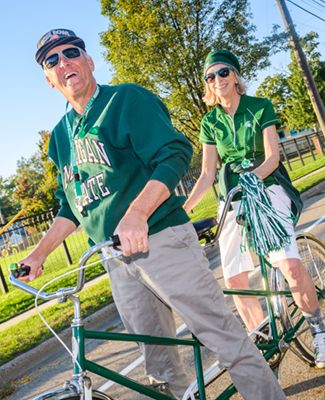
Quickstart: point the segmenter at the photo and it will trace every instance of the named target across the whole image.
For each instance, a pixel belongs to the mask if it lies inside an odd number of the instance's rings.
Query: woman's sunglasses
[[[223,68],[208,74],[204,77],[205,82],[206,82],[209,84],[214,82],[216,76],[218,75],[222,78],[225,78],[229,76],[231,70],[233,70],[232,68],[228,67],[223,67]]]
[[[81,53],[80,49],[76,47],[70,47],[58,52],[51,55],[47,58],[45,60],[43,64],[44,64],[46,68],[50,69],[57,65],[59,61],[61,55],[69,59],[72,59],[80,57]]]

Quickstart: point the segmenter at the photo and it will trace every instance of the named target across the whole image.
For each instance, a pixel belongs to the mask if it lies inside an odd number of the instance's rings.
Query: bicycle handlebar
[[[11,270],[9,278],[10,283],[22,290],[26,291],[28,293],[38,297],[47,301],[54,299],[59,299],[63,300],[69,296],[77,293],[82,290],[85,283],[85,276],[84,267],[89,259],[96,253],[97,253],[103,249],[109,247],[114,248],[120,244],[118,236],[114,235],[111,239],[107,241],[93,246],[84,253],[81,258],[78,264],[79,271],[78,272],[77,284],[75,287],[65,288],[60,288],[59,290],[52,292],[46,292],[40,291],[36,289],[22,281],[16,279],[17,275],[14,271],[20,270],[19,269]],[[122,254],[118,254],[116,252],[115,256]]]
[[[231,204],[231,202],[234,196],[238,193],[242,191],[242,190],[241,186],[238,185],[229,191],[225,200],[225,205],[223,209],[223,211],[219,220],[215,236],[215,240],[217,240],[219,237],[223,227],[226,217],[226,216]]]

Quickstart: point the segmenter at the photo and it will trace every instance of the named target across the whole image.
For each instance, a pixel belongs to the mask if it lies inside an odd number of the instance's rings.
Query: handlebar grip
[[[113,243],[113,248],[117,250],[120,250],[116,248],[121,245],[121,243],[118,235],[112,235],[111,239]]]
[[[15,263],[11,263],[9,266],[9,269],[15,279],[17,279],[21,277],[28,276],[30,272],[31,268],[28,266],[23,264],[19,266],[19,265]]]
[[[245,214],[240,214],[236,216],[236,222],[237,224],[242,226],[246,226],[246,221]],[[251,231],[251,229],[248,223],[247,226],[248,231]]]

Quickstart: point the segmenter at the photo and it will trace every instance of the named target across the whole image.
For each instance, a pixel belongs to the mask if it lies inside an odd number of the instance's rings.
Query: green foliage
[[[8,222],[11,216],[15,215],[20,209],[19,201],[18,203],[14,197],[15,182],[14,177],[9,177],[11,178],[5,179],[0,176],[0,206],[1,212],[0,223]]]
[[[255,77],[258,70],[269,65],[269,56],[283,46],[285,37],[275,29],[270,36],[259,42],[254,35],[255,26],[250,23],[248,0],[202,0],[102,0],[102,14],[109,18],[109,29],[101,35],[101,42],[106,48],[106,58],[113,65],[115,72],[113,83],[134,82],[146,87],[162,97],[170,111],[175,127],[183,132],[198,149],[198,135],[201,117],[208,110],[202,100],[203,88],[202,79],[204,59],[210,50],[217,48],[227,48],[236,53],[243,67],[243,76],[247,79]]]
[[[279,117],[286,129],[301,129],[314,126],[317,122],[316,116],[313,109],[302,75],[301,69],[297,62],[293,51],[291,51],[291,62],[288,67],[289,72],[287,76],[283,74],[277,74],[271,77],[267,77],[259,87],[256,92],[258,96],[270,98],[273,102]],[[311,32],[301,39],[301,44],[304,50],[307,60],[309,66],[322,99],[325,101],[325,62],[320,60],[320,53],[316,50],[318,46],[318,33]]]
[[[45,209],[49,209],[58,206],[58,201],[54,195],[55,191],[58,189],[57,176],[57,169],[54,163],[48,156],[48,148],[50,137],[50,133],[46,131],[40,131],[41,138],[38,144],[41,159],[44,171],[44,174],[39,191],[45,195],[44,201],[44,205]]]
[[[268,76],[257,89],[256,94],[259,97],[266,97],[272,100],[273,105],[276,113],[280,121],[283,123],[286,121],[286,107],[287,101],[290,96],[290,89],[287,81],[287,77],[282,72],[273,76]]]
[[[15,179],[16,187],[14,195],[15,198],[25,210],[33,213],[47,210],[58,205],[58,202],[54,195],[57,188],[56,172],[56,168],[54,164],[47,156],[47,152],[50,135],[50,133],[45,131],[41,131],[40,134],[41,137],[38,143],[39,152],[32,155],[29,159],[21,158],[17,163],[17,170]]]

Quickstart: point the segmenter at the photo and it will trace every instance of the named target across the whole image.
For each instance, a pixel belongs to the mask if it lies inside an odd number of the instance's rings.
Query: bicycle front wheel
[[[325,313],[325,247],[324,243],[311,234],[306,234],[298,234],[296,238],[301,261],[303,265],[311,276],[315,286],[322,314],[323,316]],[[294,352],[299,358],[310,366],[314,366],[314,355],[312,343],[312,336],[308,325],[305,320],[295,333],[295,338],[293,342]],[[280,318],[284,328],[288,330],[295,326],[298,321],[302,318],[302,314],[299,308],[297,307],[292,298],[287,298],[281,313]],[[281,286],[278,280],[277,289],[283,289],[288,290],[288,286],[283,278]]]

